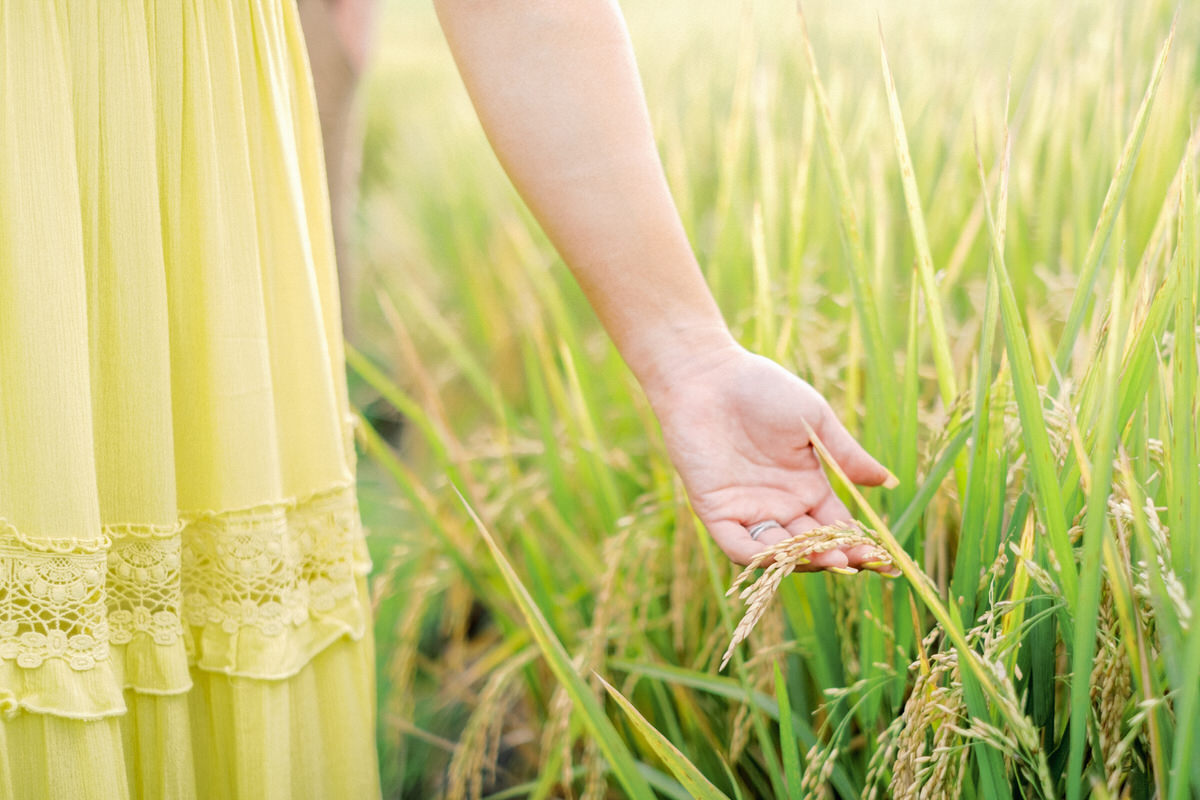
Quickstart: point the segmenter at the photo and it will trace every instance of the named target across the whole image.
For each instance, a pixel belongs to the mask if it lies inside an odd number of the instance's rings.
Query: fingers
[[[890,575],[897,573],[890,563],[878,561],[880,548],[861,545],[843,550],[849,567],[861,570],[871,570]],[[808,513],[821,525],[830,525],[840,522],[848,522],[852,520],[850,512],[837,496],[830,490],[820,503]]]
[[[785,539],[790,535],[782,528],[773,528],[763,532],[757,540],[751,539],[747,527],[736,522],[724,520],[704,523],[706,527],[719,547],[732,562],[744,566],[749,564],[752,559],[766,548]]]
[[[892,489],[899,481],[854,439],[828,407],[821,420],[817,432],[825,446],[849,479],[860,485],[875,486],[881,485]]]
[[[735,563],[745,566],[764,550],[783,541],[827,524],[808,514],[791,521],[785,527],[773,527],[765,530],[755,539],[751,539],[748,526],[733,521],[720,521],[706,524],[707,528],[722,551]],[[867,569],[889,574],[893,572],[889,564],[877,562],[878,549],[866,546],[844,549],[835,548],[811,555],[807,564],[797,566],[796,570],[801,572],[830,571],[849,573]],[[840,520],[850,519],[843,506]]]
[[[808,512],[821,526],[831,525],[837,523],[849,523],[853,521],[853,517],[848,509],[832,490],[829,487],[824,497]]]
[[[797,571],[807,572],[834,569],[845,569],[848,563],[844,553],[836,549],[809,555],[809,564],[797,566]],[[787,538],[797,536],[820,527],[820,523],[810,515],[803,515],[787,525]]]
[[[730,521],[719,521],[705,524],[721,550],[735,563],[745,566],[764,550],[785,540],[818,527],[818,523],[806,515],[789,522],[786,526],[766,528],[755,540],[750,537],[749,529],[754,523],[746,525]],[[844,567],[846,563],[845,557],[838,551],[814,555],[811,564],[802,568],[807,571],[832,567]]]

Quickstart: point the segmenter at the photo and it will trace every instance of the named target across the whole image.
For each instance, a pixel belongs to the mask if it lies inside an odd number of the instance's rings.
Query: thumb
[[[887,488],[893,488],[900,482],[892,473],[865,450],[837,418],[827,405],[818,427],[818,434],[825,446],[849,479],[860,485],[871,486],[883,485]]]

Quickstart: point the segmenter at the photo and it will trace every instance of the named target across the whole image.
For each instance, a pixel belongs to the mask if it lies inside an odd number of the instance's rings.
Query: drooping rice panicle
[[[746,639],[762,617],[777,591],[782,580],[800,567],[809,564],[813,555],[836,549],[847,549],[853,547],[866,547],[863,562],[876,562],[883,568],[891,563],[891,558],[864,526],[856,522],[844,522],[816,528],[774,544],[757,554],[735,579],[726,595],[731,596],[748,581],[755,571],[767,565],[762,575],[737,594],[745,603],[746,609],[721,660],[720,668],[724,669],[737,646]]]

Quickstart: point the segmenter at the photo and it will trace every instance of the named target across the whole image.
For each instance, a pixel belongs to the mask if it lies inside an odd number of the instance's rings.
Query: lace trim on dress
[[[202,647],[221,654],[220,670],[237,674],[270,673],[282,651],[292,662],[305,660],[330,638],[329,631],[304,631],[328,615],[333,632],[360,632],[366,614],[357,605],[357,578],[369,569],[353,487],[345,486],[300,501],[275,504],[239,511],[185,515],[176,526],[106,525],[102,542],[44,543],[20,535],[0,519],[0,668],[6,660],[29,670],[58,659],[76,671],[87,671],[110,658],[110,646],[151,643],[164,648],[186,648],[188,661],[205,666],[197,651]],[[299,647],[273,647],[272,639],[285,639],[298,632]],[[238,636],[255,645],[238,647]],[[174,687],[147,687],[151,690],[169,690]]]
[[[317,497],[295,507],[269,506],[240,512],[200,516],[184,532],[182,553],[184,618],[189,626],[215,625],[230,634],[250,625],[269,637],[281,634],[289,627],[305,624],[313,613],[332,611],[339,601],[354,595],[357,570],[367,568],[355,544],[360,537],[357,507],[353,502],[353,489]]]
[[[24,540],[0,538],[0,661],[9,660],[24,668],[39,667],[46,659],[61,658],[74,670],[87,670],[108,657],[109,632],[104,600],[106,552],[83,547],[75,552],[36,551],[26,548]]]

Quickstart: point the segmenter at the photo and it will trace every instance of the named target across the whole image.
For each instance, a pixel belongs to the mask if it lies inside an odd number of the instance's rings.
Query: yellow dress
[[[0,800],[119,798],[366,798],[380,795],[374,738],[374,660],[365,590],[366,557],[354,492],[354,463],[331,238],[317,117],[298,19],[292,0],[0,0]]]

